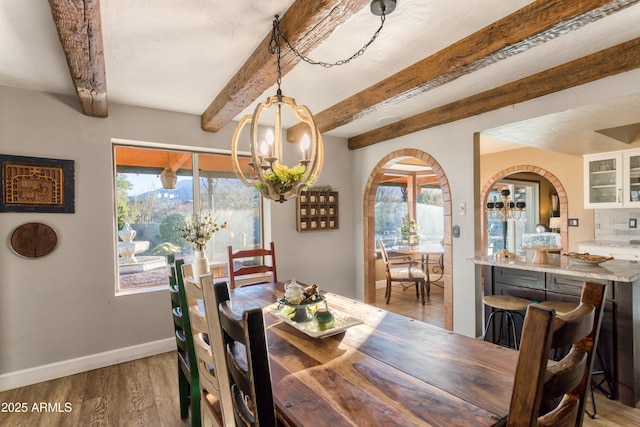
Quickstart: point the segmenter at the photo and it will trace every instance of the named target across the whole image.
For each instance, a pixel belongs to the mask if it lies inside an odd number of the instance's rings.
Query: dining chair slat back
[[[229,287],[226,283],[219,282],[214,284],[214,293],[219,312],[219,319],[222,332],[222,341],[224,345],[235,419],[237,426],[251,426],[270,427],[276,425],[276,416],[271,381],[271,375],[263,314],[261,308],[248,309],[241,314],[234,311],[231,305]]]
[[[184,284],[189,308],[188,314],[191,322],[195,352],[195,362],[198,371],[200,387],[201,415],[202,426],[230,426],[234,425],[233,409],[224,351],[222,344],[222,333],[219,320],[217,307],[213,293],[213,278],[211,273],[200,276],[199,281],[187,276],[188,264],[183,265]]]
[[[229,283],[232,289],[241,286],[277,282],[277,270],[276,265],[275,244],[271,242],[268,249],[262,248],[234,251],[232,246],[228,246],[228,261]],[[271,263],[266,263],[268,259]]]
[[[170,258],[169,280],[171,300],[171,305],[177,349],[178,382],[181,418],[186,419],[189,414],[189,408],[191,408],[192,415],[191,419],[193,427],[200,426],[200,389],[197,368],[194,363],[195,359],[195,353],[190,319],[188,315],[188,308],[184,285],[182,269],[185,260]]]
[[[524,322],[507,426],[535,426],[542,425],[565,426],[581,426],[584,418],[587,391],[590,383],[597,342],[599,336],[603,313],[606,285],[585,283],[582,291],[580,304],[572,312],[556,315],[554,309],[538,304],[532,304],[528,307]],[[571,346],[570,352],[559,361],[549,360],[550,349]]]

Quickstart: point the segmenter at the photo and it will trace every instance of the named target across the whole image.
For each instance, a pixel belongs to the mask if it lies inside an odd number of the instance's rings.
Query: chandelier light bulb
[[[308,135],[304,134],[301,140],[300,145],[300,149],[302,153],[302,160],[307,160],[307,155],[308,149],[310,144]]]
[[[274,151],[273,146],[274,148],[274,140],[275,140],[274,136],[274,132],[269,128],[266,133],[267,153],[268,157],[272,157]]]

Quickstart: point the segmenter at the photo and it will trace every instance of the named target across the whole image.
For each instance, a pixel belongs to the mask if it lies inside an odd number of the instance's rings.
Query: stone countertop
[[[527,255],[505,260],[496,260],[492,257],[483,256],[468,259],[468,261],[476,264],[543,272],[547,273],[564,274],[588,278],[602,279],[623,282],[632,282],[640,278],[640,262],[624,260],[613,260],[604,262],[599,265],[580,264],[572,261],[567,257],[555,254],[549,254],[549,264],[534,264],[532,261],[532,254]]]
[[[636,248],[640,248],[640,241],[626,241],[628,242],[609,240],[592,240],[590,241],[585,241],[577,242],[577,244],[591,245],[596,246],[615,247]]]

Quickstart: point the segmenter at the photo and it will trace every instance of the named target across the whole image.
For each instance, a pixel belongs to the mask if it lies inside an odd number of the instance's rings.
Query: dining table
[[[504,421],[508,412],[517,358],[516,351],[427,324],[335,293],[322,292],[323,300],[336,319],[347,318],[356,321],[342,329],[336,320],[336,331],[326,330],[320,338],[282,316],[285,307],[277,301],[283,296],[285,283],[279,282],[230,289],[231,302],[236,312],[261,306],[264,314],[275,406],[279,417],[294,426],[464,426],[492,426]]]

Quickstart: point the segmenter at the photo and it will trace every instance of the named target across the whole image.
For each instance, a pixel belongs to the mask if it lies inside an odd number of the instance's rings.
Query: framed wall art
[[[65,160],[31,157],[0,155],[0,181],[2,185],[2,198],[0,202],[0,212],[28,212],[51,213],[71,213],[75,212],[74,197],[74,160]]]

